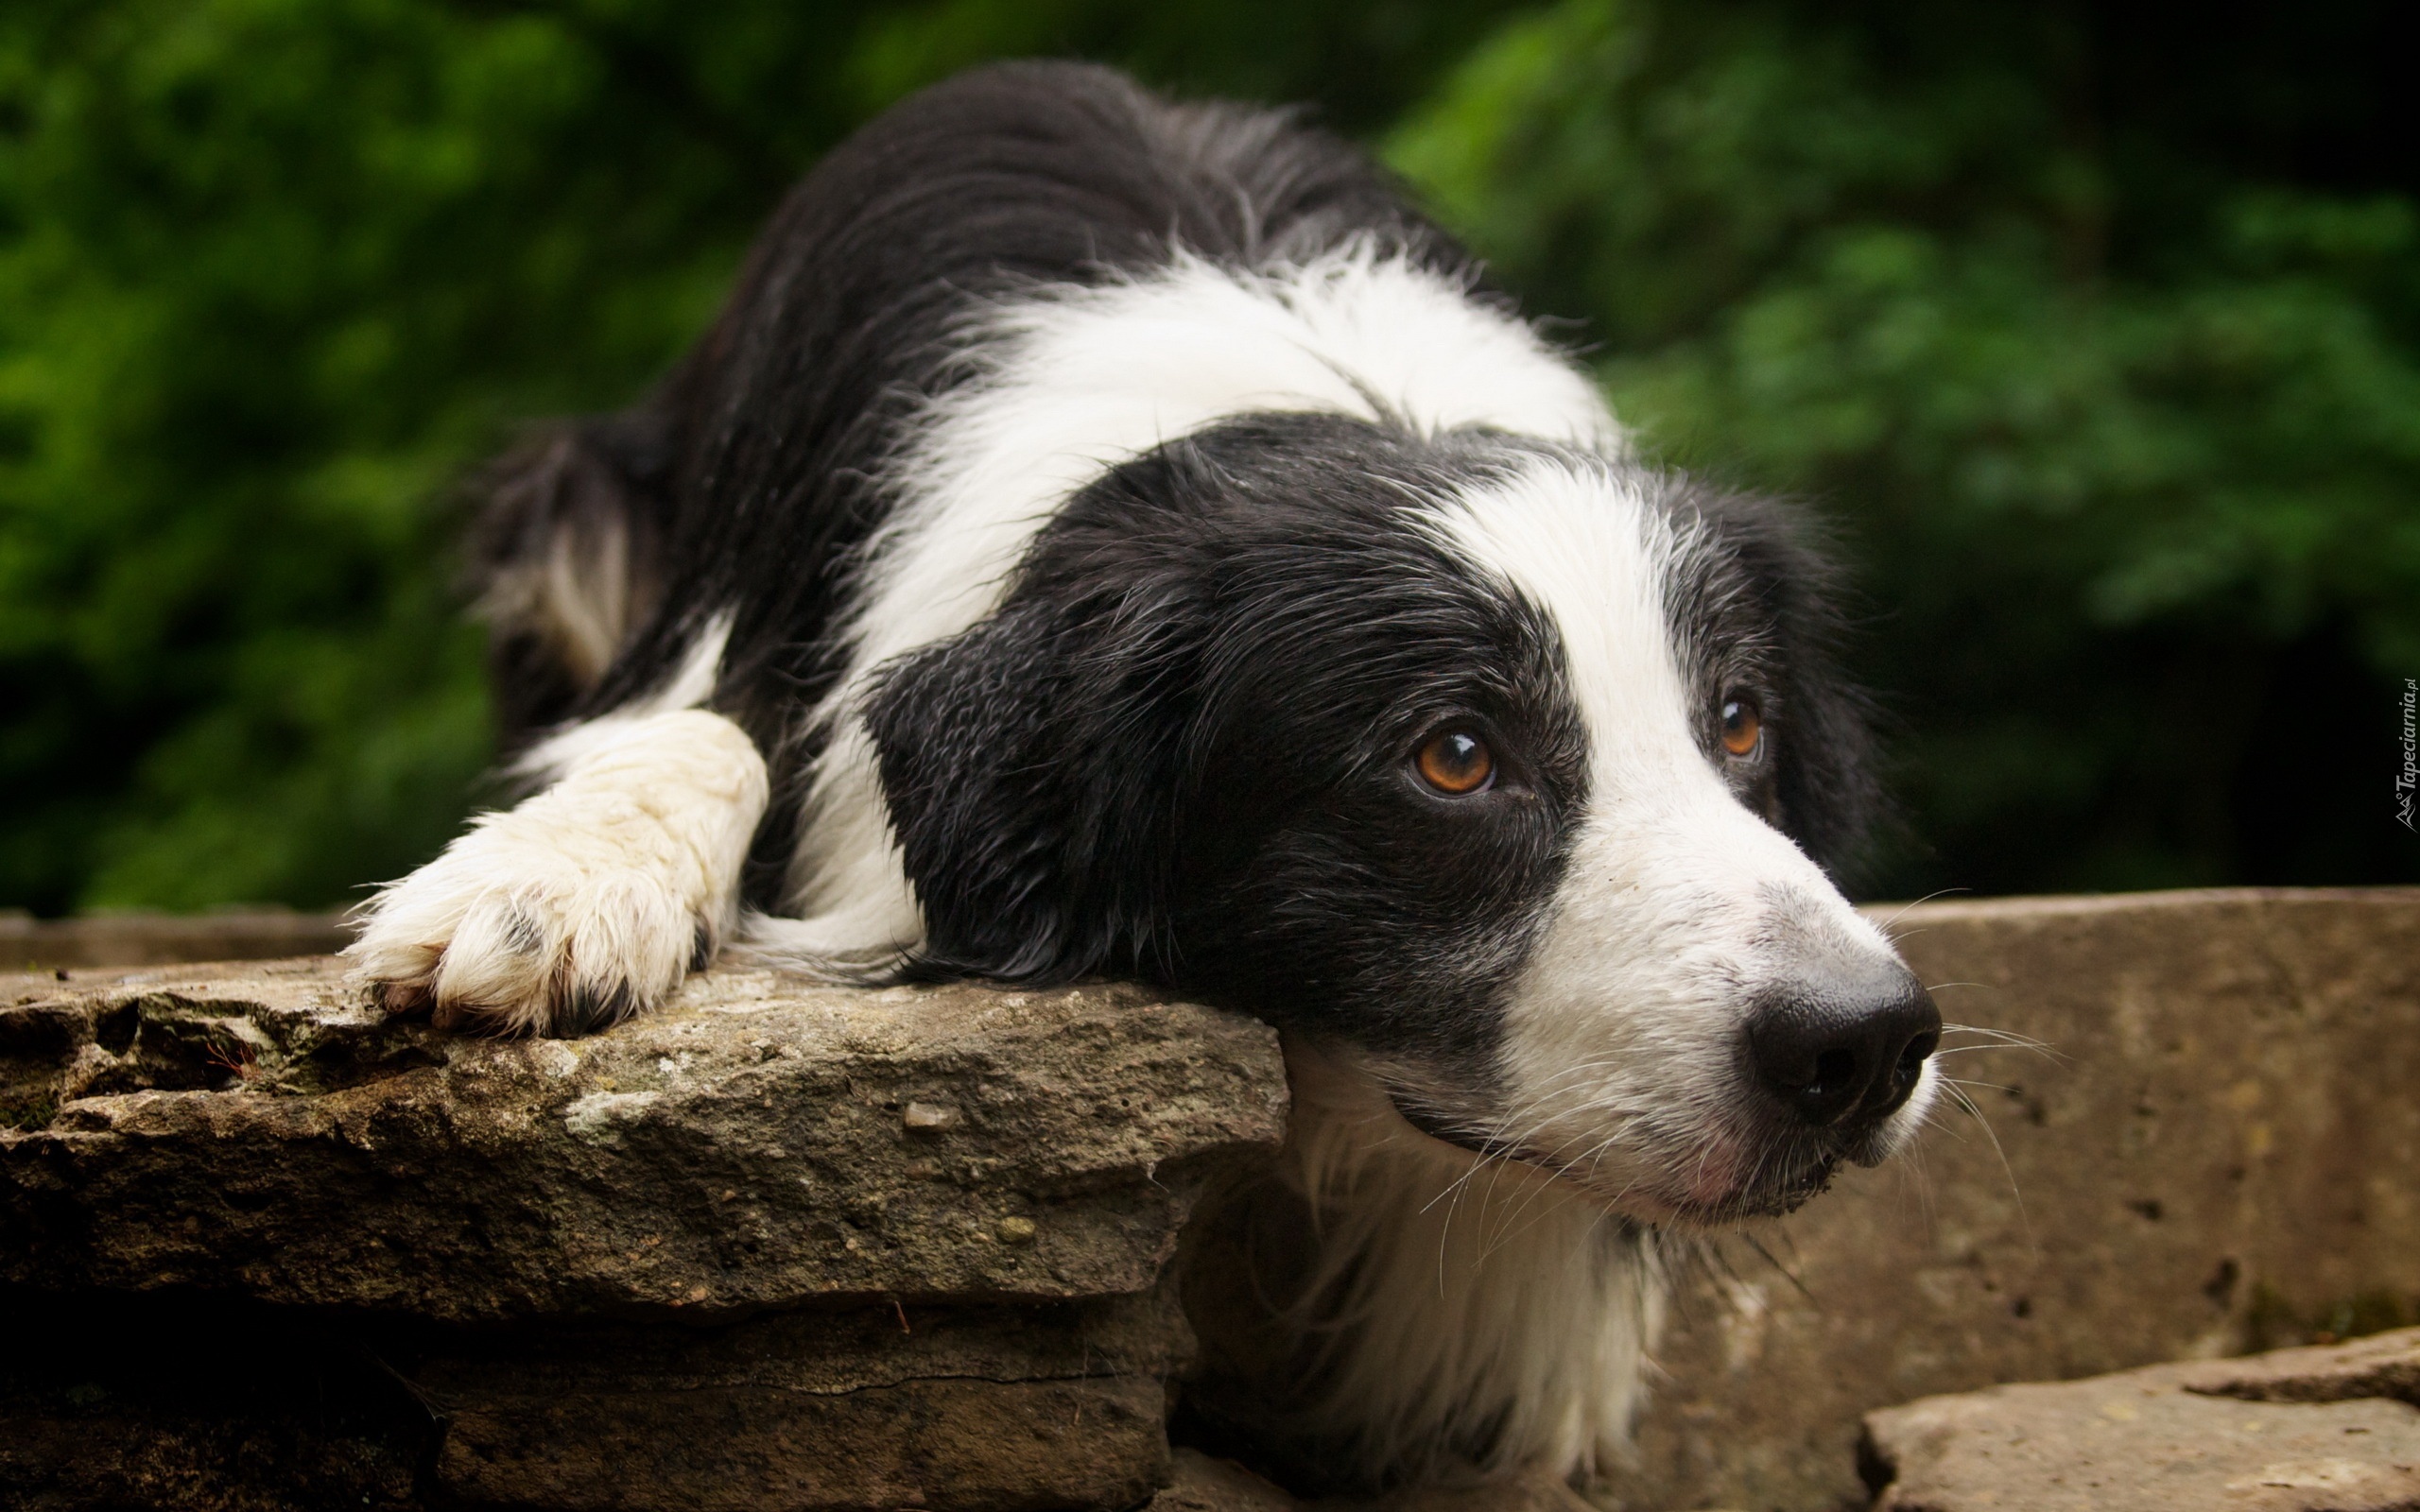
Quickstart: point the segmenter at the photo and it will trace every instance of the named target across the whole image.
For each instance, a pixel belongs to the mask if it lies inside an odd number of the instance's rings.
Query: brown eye
[[[1465,731],[1456,730],[1437,735],[1426,742],[1416,754],[1415,765],[1422,780],[1434,790],[1448,796],[1466,796],[1487,787],[1495,772],[1493,755],[1484,742]]]
[[[1720,710],[1720,739],[1723,748],[1732,756],[1745,758],[1755,753],[1761,741],[1761,716],[1759,708],[1754,699],[1742,695],[1734,695],[1725,698]]]

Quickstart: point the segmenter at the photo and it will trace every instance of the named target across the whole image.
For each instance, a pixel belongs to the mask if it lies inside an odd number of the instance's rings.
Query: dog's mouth
[[[1716,1141],[1692,1160],[1674,1162],[1686,1175],[1668,1182],[1630,1180],[1616,1190],[1573,1160],[1527,1144],[1478,1138],[1457,1121],[1438,1115],[1414,1099],[1390,1090],[1387,1099],[1407,1124],[1423,1134],[1484,1160],[1519,1162],[1553,1179],[1587,1192],[1610,1210],[1667,1226],[1704,1227],[1789,1214],[1829,1188],[1844,1160],[1866,1166],[1876,1162],[1874,1152],[1827,1147],[1804,1140],[1789,1140],[1752,1157],[1738,1141]]]
[[[1772,1174],[1723,1194],[1702,1196],[1693,1192],[1688,1198],[1674,1204],[1674,1221],[1698,1227],[1732,1223],[1750,1219],[1785,1216],[1830,1188],[1842,1158],[1838,1153],[1815,1152]]]

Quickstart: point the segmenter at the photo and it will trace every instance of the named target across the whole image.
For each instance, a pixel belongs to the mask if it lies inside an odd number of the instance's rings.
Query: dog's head
[[[1844,1160],[1871,1164],[1903,1140],[1932,1095],[1939,1019],[1926,992],[1822,868],[1855,840],[1870,804],[1861,719],[1828,662],[1821,569],[1781,510],[1623,462],[1481,432],[1434,436],[1329,416],[1236,421],[1116,467],[1042,530],[995,615],[885,670],[866,707],[895,832],[925,915],[929,967],[1028,981],[1130,971],[1260,1013],[1370,1079],[1426,1135],[1552,1170],[1636,1218],[1709,1220],[1794,1208]]]

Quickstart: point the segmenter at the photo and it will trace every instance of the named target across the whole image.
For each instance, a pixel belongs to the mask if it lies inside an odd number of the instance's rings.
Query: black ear
[[[1843,886],[1854,889],[1868,861],[1876,831],[1886,822],[1888,806],[1876,770],[1873,711],[1867,695],[1841,671],[1833,646],[1817,638],[1838,622],[1835,612],[1824,603],[1806,617],[1824,628],[1805,633],[1800,644],[1808,648],[1791,657],[1785,689],[1794,739],[1784,752],[1777,783],[1784,828]]]
[[[1847,591],[1819,523],[1800,506],[1768,496],[1690,489],[1689,507],[1712,524],[1746,578],[1772,630],[1786,724],[1774,782],[1780,826],[1837,880],[1850,884],[1867,858],[1874,832],[1888,818],[1878,778],[1872,701],[1841,666],[1847,625],[1840,608]]]
[[[1884,814],[1870,697],[1841,666],[1846,624],[1839,606],[1845,589],[1812,523],[1795,509],[1768,505],[1765,530],[1749,538],[1750,570],[1764,582],[1781,652],[1782,696],[1789,721],[1775,782],[1782,827],[1843,885],[1853,883]]]
[[[1194,686],[1193,611],[1180,589],[1126,582],[1115,593],[1022,593],[983,625],[888,665],[865,706],[894,833],[925,913],[927,934],[914,974],[983,976],[1040,984],[1113,971],[1164,980],[1169,969],[1168,916]]]

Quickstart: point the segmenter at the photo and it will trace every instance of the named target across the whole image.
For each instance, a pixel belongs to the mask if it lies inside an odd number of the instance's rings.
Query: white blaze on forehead
[[[870,664],[964,629],[990,611],[1031,537],[1067,497],[1118,463],[1228,417],[1257,412],[1321,412],[1379,420],[1379,408],[1427,430],[1483,425],[1579,444],[1611,442],[1612,420],[1591,385],[1521,321],[1472,301],[1459,282],[1363,247],[1302,265],[1249,272],[1186,257],[1148,275],[1089,287],[1063,287],[996,305],[980,318],[973,380],[935,405],[896,472],[900,510],[877,539],[867,603],[855,628],[860,662]]]
[[[1542,609],[1562,641],[1570,695],[1588,741],[1587,793],[1550,922],[1506,1005],[1507,1128],[1501,1132],[1583,1167],[1573,1174],[1646,1196],[1691,1196],[1690,1184],[1723,1177],[1720,1167],[1671,1170],[1676,1158],[1705,1161],[1737,1099],[1738,1040],[1754,992],[1785,980],[1790,965],[1779,918],[1887,955],[1890,947],[1794,844],[1740,802],[1700,740],[1710,692],[1692,679],[1668,608],[1668,592],[1695,544],[1649,494],[1654,477],[1613,464],[1540,459],[1501,483],[1470,492],[1440,514],[1444,532],[1473,560]]]
[[[890,471],[897,511],[869,544],[861,604],[848,628],[850,669],[820,713],[836,730],[819,768],[793,874],[797,906],[807,913],[864,912],[870,899],[890,899],[849,930],[916,934],[917,919],[886,823],[872,745],[855,721],[840,718],[882,662],[964,631],[994,610],[1035,534],[1071,495],[1117,464],[1231,416],[1273,411],[1396,419],[1431,431],[1478,425],[1612,450],[1619,435],[1594,386],[1520,319],[1471,299],[1461,283],[1361,245],[1304,264],[1244,271],[1184,256],[1155,271],[1087,287],[1056,287],[999,302],[979,315],[969,336],[970,377],[919,421],[916,438]]]
[[[1691,742],[1687,686],[1671,636],[1665,596],[1679,547],[1668,519],[1640,490],[1646,475],[1540,458],[1498,484],[1467,492],[1443,518],[1448,536],[1470,558],[1546,611],[1563,644],[1573,699],[1584,722],[1592,755],[1592,777],[1634,783],[1646,774],[1634,770],[1636,755],[1649,751],[1667,765]]]

